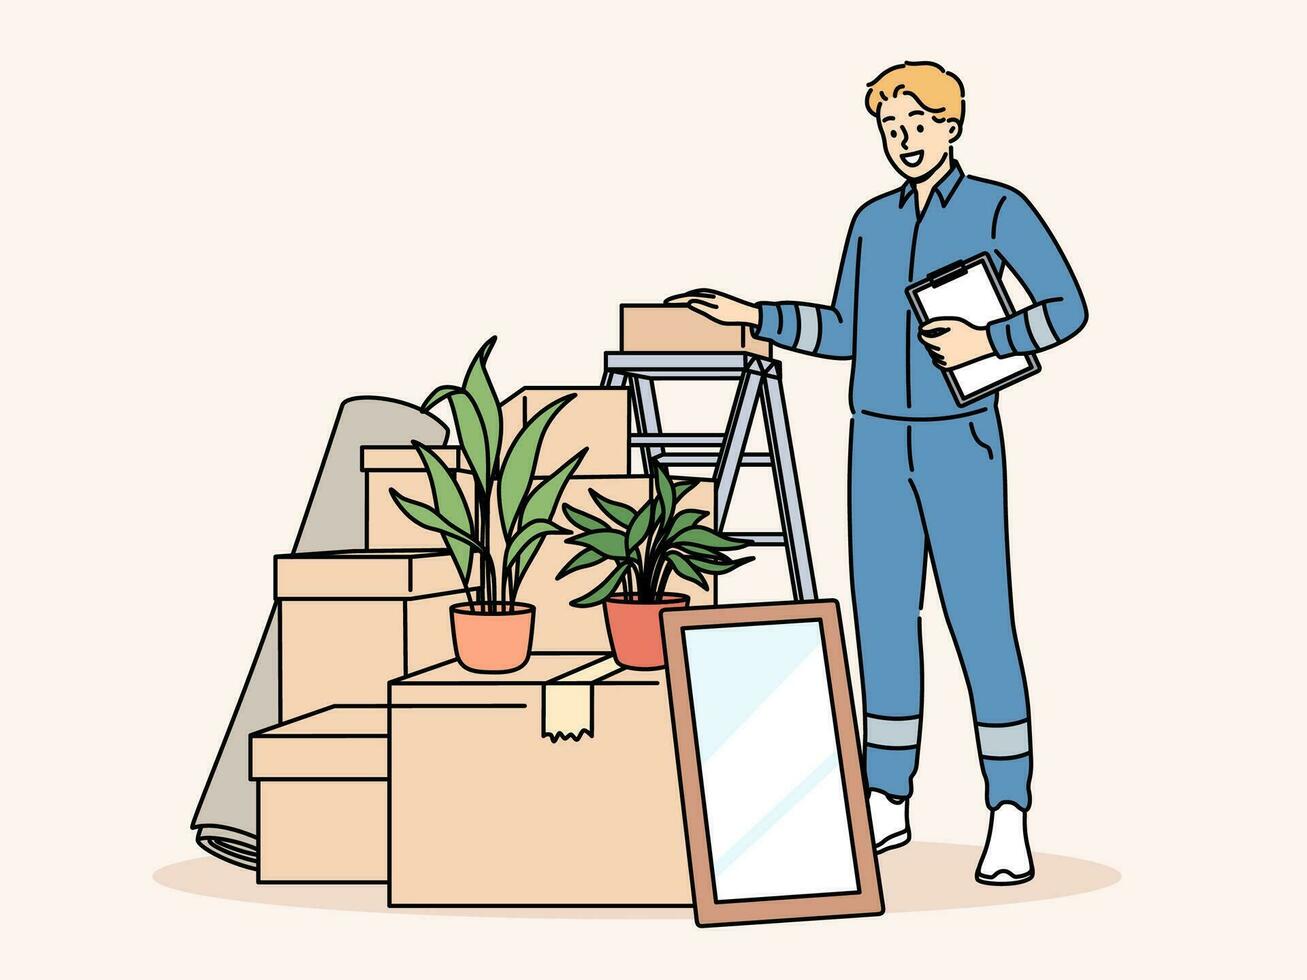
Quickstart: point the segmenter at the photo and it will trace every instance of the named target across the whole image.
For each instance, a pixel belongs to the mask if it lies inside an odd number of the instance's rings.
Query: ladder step
[[[694,433],[653,433],[651,434],[631,434],[630,439],[631,445],[636,447],[691,446],[718,446],[723,442],[724,436],[720,434]]]
[[[787,544],[784,532],[740,532],[728,530],[721,532],[731,537],[747,541],[754,546],[779,546]]]
[[[720,458],[720,453],[660,453],[655,458],[665,466],[694,467],[716,466]],[[742,454],[740,462],[741,466],[770,466],[772,462],[771,454],[762,452]]]

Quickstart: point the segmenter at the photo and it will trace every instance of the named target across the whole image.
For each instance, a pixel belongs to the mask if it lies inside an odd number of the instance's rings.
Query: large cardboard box
[[[250,735],[250,778],[257,783],[258,882],[263,883],[383,883],[387,868],[387,707],[331,707]]]
[[[566,536],[546,537],[520,586],[518,600],[536,605],[533,648],[544,651],[559,650],[606,651],[611,648],[602,606],[575,608],[570,605],[571,600],[584,595],[599,585],[612,570],[613,564],[606,562],[576,572],[560,580],[555,576],[576,553],[576,547],[566,543]],[[636,507],[647,501],[650,489],[648,476],[574,477],[565,488],[554,520],[570,528],[562,508],[564,502],[597,516],[603,516],[590,494],[591,489],[608,498]],[[714,484],[704,479],[681,500],[680,509],[694,508],[708,511],[704,526],[714,527]],[[688,594],[692,605],[713,604],[716,594],[715,579],[709,578],[709,588],[704,589],[674,574],[669,581],[669,591]]]
[[[436,549],[444,547],[443,539],[438,533],[427,530],[412,522],[396,505],[390,494],[392,487],[403,496],[430,504],[432,499],[428,477],[417,451],[410,446],[366,446],[361,449],[361,466],[365,480],[365,549]],[[472,499],[472,478],[458,447],[432,447],[432,451],[452,469],[466,499]]]
[[[289,719],[331,704],[384,703],[390,679],[453,657],[449,607],[465,598],[452,560],[447,551],[339,551],[277,556],[275,567],[276,591],[280,612],[280,718]]]
[[[713,323],[684,305],[648,304],[624,304],[620,307],[621,327],[620,345],[623,351],[689,352],[746,352],[768,357],[772,356],[771,343],[757,339],[747,327],[731,327]]]
[[[552,402],[569,394],[575,395],[574,399],[558,412],[545,435],[536,469],[537,474],[545,478],[583,448],[589,448],[577,471],[577,475],[625,474],[629,472],[630,454],[629,443],[630,423],[629,393],[625,387],[529,387],[520,389],[503,401],[504,428],[503,449],[505,453],[530,418]]]
[[[691,899],[680,797],[664,671],[625,671],[609,657],[593,654],[535,654],[520,671],[502,675],[473,674],[455,662],[411,675],[391,684],[390,903],[397,906],[540,905],[688,905]]]

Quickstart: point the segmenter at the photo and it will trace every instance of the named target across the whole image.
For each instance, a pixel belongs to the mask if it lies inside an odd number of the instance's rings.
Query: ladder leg
[[[627,374],[610,370],[605,370],[601,384],[605,387],[627,388],[630,392],[634,387],[632,378]],[[628,431],[641,432],[642,420],[637,406],[632,402],[627,421]],[[628,445],[628,467],[630,464],[630,451]],[[642,453],[641,459],[645,458]]]
[[[637,419],[637,429],[643,435],[656,435],[662,432],[653,380],[646,377],[634,376],[632,380],[633,388],[633,403]],[[642,451],[646,473],[652,473],[652,465],[664,451],[664,447],[654,446],[643,446]]]
[[[725,434],[714,474],[716,494],[714,519],[719,530],[724,529],[749,431],[759,396],[761,377],[756,371],[748,370],[741,375],[726,427]]]
[[[784,399],[779,377],[770,373],[763,382],[764,412],[780,516],[786,543],[786,551],[794,597],[803,600],[817,599],[811,556],[797,478],[797,473]]]

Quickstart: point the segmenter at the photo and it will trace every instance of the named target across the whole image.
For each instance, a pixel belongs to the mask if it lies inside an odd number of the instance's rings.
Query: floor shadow
[[[959,844],[918,842],[881,856],[880,867],[888,913],[922,912],[1004,905],[1061,898],[1109,887],[1121,879],[1120,873],[1109,866],[1078,858],[1052,854],[1036,854],[1036,879],[1024,885],[1012,887],[981,886],[972,879],[980,848]],[[252,873],[210,857],[200,857],[159,868],[152,880],[173,890],[216,898],[260,904],[345,911],[451,917],[624,920],[691,919],[689,908],[431,909],[388,909],[385,886],[379,885],[257,885]]]
[[[958,844],[927,842],[915,842],[881,856],[879,862],[887,911],[891,913],[935,911],[1015,904],[1067,897],[1108,887],[1121,880],[1120,872],[1106,865],[1070,856],[1042,853],[1035,853],[1036,878],[1024,885],[1004,887],[981,885],[974,880],[974,872],[980,856],[980,847]]]

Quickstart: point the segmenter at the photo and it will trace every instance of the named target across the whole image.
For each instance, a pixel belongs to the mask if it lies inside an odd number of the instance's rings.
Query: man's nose
[[[901,144],[901,148],[905,150],[908,148],[908,138],[909,134],[908,127],[904,126],[902,129],[902,133],[900,142]]]

